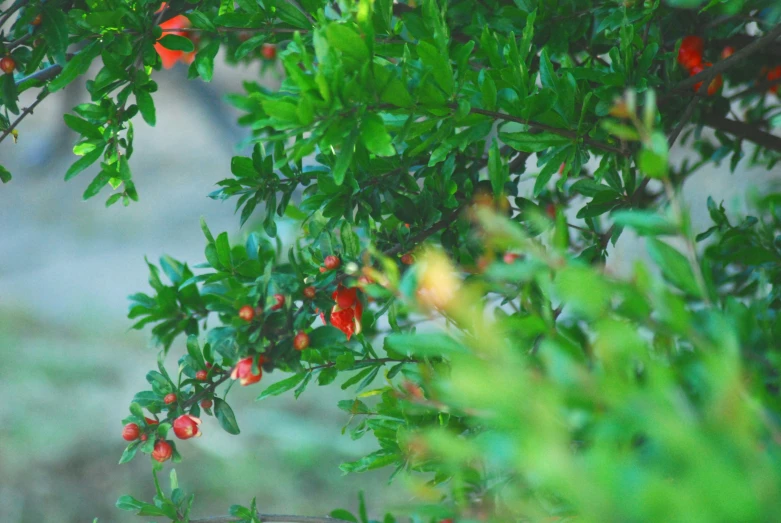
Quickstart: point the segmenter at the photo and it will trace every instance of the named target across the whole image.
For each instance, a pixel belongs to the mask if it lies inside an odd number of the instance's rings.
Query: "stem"
[[[181,404],[180,409],[185,410],[196,403],[201,399],[209,395],[213,394],[214,390],[220,385],[226,381],[230,376],[230,370],[224,372],[224,373],[218,380],[213,382],[208,385],[200,392],[195,394],[190,398]]]
[[[37,105],[41,103],[49,94],[48,90],[43,90],[38,96],[36,100],[29,107],[25,108],[22,112],[10,126],[0,134],[0,144],[8,136],[27,115],[32,114]]]
[[[356,364],[364,363],[368,365],[373,364],[398,363],[422,363],[421,361],[409,358],[402,359],[388,358],[376,358],[372,359],[368,359],[360,360],[356,361]],[[326,368],[330,368],[336,365],[336,362],[330,362],[325,364],[310,367],[307,371],[311,372],[312,371]]]
[[[351,523],[343,520],[326,516],[322,517],[304,516],[292,515],[262,514],[259,513],[255,515],[262,523]],[[231,523],[245,521],[241,518],[230,516],[214,516],[210,517],[189,520],[190,523]]]
[[[614,153],[628,158],[631,154],[613,146],[608,145],[584,136],[582,137],[575,132],[546,125],[530,121],[507,114],[475,108],[471,108],[470,113],[492,117],[492,118],[524,124],[530,127],[560,135],[576,141],[582,139],[584,143],[592,147],[608,152]]]
[[[762,147],[781,152],[781,138],[772,134],[764,132],[746,123],[712,115],[707,114],[703,116],[702,121],[704,125],[750,141]]]

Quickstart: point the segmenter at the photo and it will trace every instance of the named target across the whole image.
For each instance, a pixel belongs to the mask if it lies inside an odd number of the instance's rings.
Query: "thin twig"
[[[41,103],[45,97],[49,94],[48,90],[43,90],[38,96],[36,100],[29,107],[25,108],[13,123],[6,129],[3,132],[0,136],[0,144],[8,136],[27,115],[32,114],[37,105]]]
[[[522,118],[503,113],[476,108],[473,108],[469,111],[474,114],[478,114],[502,120],[515,122],[527,125],[530,127],[549,132],[575,140],[582,139],[584,143],[598,149],[617,154],[621,156],[627,157],[631,154],[616,147],[608,145],[584,136],[580,136],[575,132],[546,125],[526,120]]]
[[[11,16],[11,15],[27,3],[28,2],[19,0],[16,4],[11,6],[8,11],[6,11],[0,19],[0,28],[2,27]]]
[[[460,206],[427,229],[413,236],[408,240],[407,244],[418,244],[437,232],[446,228],[454,222],[462,210],[462,206]],[[393,247],[383,252],[383,254],[387,256],[392,256],[401,252],[404,247],[400,244],[398,244]]]
[[[54,64],[20,79],[15,82],[17,86],[21,85],[25,82],[32,80],[36,80],[45,81],[53,78],[59,74],[62,70],[62,66],[58,64]]]
[[[257,513],[257,517],[260,521],[270,523],[349,523],[344,520],[328,517],[330,516],[321,517],[288,515],[266,514]],[[244,519],[230,516],[217,516],[198,519],[190,519],[190,523],[229,523],[241,521]]]
[[[196,403],[201,399],[213,393],[216,388],[227,380],[230,376],[230,371],[225,371],[223,375],[216,381],[210,383],[200,392],[195,394],[190,398],[184,402],[180,405],[181,409],[185,410]]]
[[[781,152],[781,137],[768,133],[762,131],[753,126],[740,121],[730,119],[709,114],[705,114],[702,119],[703,124],[714,129],[722,131],[740,138],[746,139],[760,146],[776,151]]]

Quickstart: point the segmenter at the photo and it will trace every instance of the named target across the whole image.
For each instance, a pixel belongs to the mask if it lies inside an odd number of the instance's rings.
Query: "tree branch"
[[[408,243],[413,244],[418,244],[437,232],[452,224],[461,212],[463,205],[460,206],[427,229],[420,232],[409,239]],[[403,250],[403,246],[400,243],[382,253],[389,257],[399,253]]]
[[[265,523],[351,523],[344,520],[329,517],[329,516],[321,517],[290,515],[266,514],[258,513],[256,518]],[[243,521],[241,518],[230,516],[216,516],[196,519],[189,519],[190,523],[233,523]]]
[[[15,12],[28,2],[25,0],[19,0],[6,11],[0,18],[0,27],[2,27],[11,16]]]
[[[474,114],[478,114],[491,117],[497,119],[524,124],[530,127],[549,132],[572,139],[573,141],[582,139],[584,143],[592,147],[623,156],[628,157],[630,153],[613,146],[611,146],[584,136],[580,136],[575,132],[546,125],[526,120],[522,118],[503,113],[475,108],[473,108],[469,111]]]
[[[195,394],[180,405],[181,409],[185,410],[196,403],[201,399],[213,393],[215,389],[229,378],[231,373],[230,370],[226,370],[222,376],[216,381],[210,383],[200,392]]]
[[[37,105],[41,103],[45,97],[49,94],[48,90],[43,90],[38,96],[36,100],[28,107],[24,109],[16,120],[5,130],[0,135],[0,144],[8,136],[27,115],[32,114]]]
[[[765,148],[781,152],[781,137],[762,131],[750,125],[743,122],[717,116],[710,114],[705,114],[702,119],[702,123],[707,126],[750,141]]]

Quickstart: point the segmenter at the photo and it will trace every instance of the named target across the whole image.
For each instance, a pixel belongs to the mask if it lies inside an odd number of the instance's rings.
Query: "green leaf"
[[[455,83],[451,64],[448,56],[444,54],[433,45],[424,41],[420,41],[416,47],[417,52],[423,64],[432,70],[431,76],[434,81],[445,93],[449,97],[453,94]]]
[[[195,50],[192,40],[186,37],[168,33],[164,35],[158,42],[159,44],[168,49],[173,50],[187,52],[191,52]]]
[[[102,52],[102,43],[97,40],[90,43],[72,57],[63,68],[63,69],[48,85],[49,92],[55,92],[63,88],[79,76],[85,73],[89,68],[92,62]]]
[[[150,126],[154,127],[156,123],[156,113],[153,99],[150,93],[142,88],[139,88],[135,93],[137,105],[144,121]]]
[[[230,434],[236,435],[240,433],[239,427],[238,427],[235,416],[230,406],[223,400],[219,398],[214,398],[214,412],[222,428]]]
[[[128,495],[123,495],[118,499],[116,503],[116,507],[121,510],[132,511],[139,510],[147,504]]]
[[[339,187],[343,184],[347,170],[351,164],[355,148],[358,133],[354,129],[344,141],[340,150],[337,154],[336,161],[332,173],[334,183]]]
[[[661,270],[664,276],[672,283],[680,289],[693,296],[699,297],[701,293],[697,285],[692,268],[687,258],[682,254],[669,245],[654,238],[648,238],[648,250],[651,257]]]
[[[219,40],[214,40],[197,52],[194,63],[196,70],[201,78],[206,82],[210,82],[213,76],[214,64],[214,60],[219,50],[220,44]]]
[[[217,256],[222,267],[229,268],[233,266],[232,262],[230,246],[227,232],[223,232],[218,235],[215,244]]]
[[[521,152],[539,152],[547,148],[563,145],[573,141],[569,138],[548,132],[544,132],[537,134],[522,133],[500,133],[500,139],[509,146]]]
[[[113,173],[103,170],[92,180],[92,181],[85,190],[83,194],[83,199],[86,200],[93,197],[99,193],[102,188],[106,185],[113,176]]]
[[[341,239],[345,254],[349,257],[356,257],[360,251],[360,243],[357,234],[353,232],[350,222],[344,221],[341,227]]]
[[[357,518],[353,514],[348,511],[344,509],[337,509],[332,511],[329,515],[332,518],[344,520],[353,523],[358,523]]]
[[[369,59],[369,51],[365,42],[355,30],[345,24],[333,23],[326,28],[326,37],[329,45],[341,51],[347,57],[349,57],[359,62],[363,62]]]
[[[469,353],[466,348],[453,338],[444,334],[434,333],[422,333],[406,334],[392,334],[387,337],[385,341],[389,348],[401,354],[410,354],[420,356],[440,356],[459,353],[460,354]]]
[[[649,235],[653,236],[658,235],[675,234],[679,231],[675,224],[664,217],[652,211],[636,210],[620,210],[611,214],[611,218],[619,225],[632,228],[640,235]]]
[[[139,447],[138,442],[134,442],[125,449],[118,463],[119,464],[123,464],[131,461],[134,457]]]
[[[69,114],[64,114],[63,117],[66,125],[81,135],[92,139],[99,140],[103,140],[103,134],[97,126],[79,117]]]
[[[498,197],[503,193],[504,186],[509,180],[509,171],[503,163],[502,158],[497,141],[494,140],[489,151],[488,160],[488,171],[494,195]]]
[[[11,181],[12,177],[11,173],[4,167],[0,164],[0,181],[2,181],[2,183],[7,183]]]
[[[198,342],[198,338],[195,334],[188,336],[186,345],[188,353],[195,361],[199,365],[200,369],[205,367],[205,362]]]
[[[252,178],[256,177],[258,173],[255,169],[252,158],[246,157],[233,157],[231,160],[231,172],[238,178]]]
[[[658,131],[653,133],[649,143],[644,143],[643,147],[638,156],[638,166],[643,173],[652,178],[666,178],[668,171],[668,144],[664,134]]]
[[[382,119],[378,114],[368,114],[363,117],[361,124],[360,138],[364,146],[371,152],[379,156],[392,156],[397,153],[392,144],[392,138],[386,129]]]
[[[298,374],[293,375],[266,388],[255,400],[258,401],[271,396],[277,396],[294,388],[302,381],[307,374],[306,371]]]

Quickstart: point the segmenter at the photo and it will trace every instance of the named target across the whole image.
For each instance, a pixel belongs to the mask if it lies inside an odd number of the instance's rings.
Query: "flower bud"
[[[173,423],[173,431],[178,438],[185,440],[194,437],[198,437],[202,434],[198,426],[201,424],[201,420],[198,418],[188,414],[186,414],[178,417]]]
[[[162,463],[166,461],[171,458],[173,451],[172,446],[168,442],[163,440],[160,440],[155,443],[154,448],[152,454],[152,458],[157,461]]]
[[[134,423],[129,423],[123,427],[122,436],[126,441],[132,441],[136,440],[139,436],[140,432],[139,426]]]

